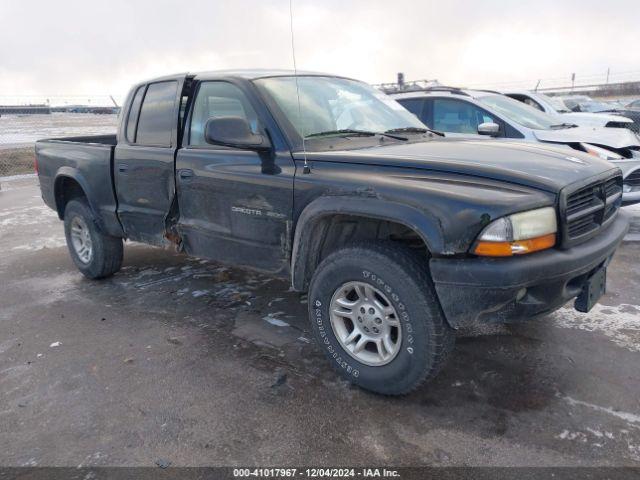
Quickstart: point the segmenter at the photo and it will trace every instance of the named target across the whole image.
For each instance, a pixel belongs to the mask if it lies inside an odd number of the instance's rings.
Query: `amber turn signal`
[[[550,248],[554,246],[556,242],[556,233],[530,239],[508,242],[478,241],[474,249],[475,254],[481,256],[503,257],[530,253]]]

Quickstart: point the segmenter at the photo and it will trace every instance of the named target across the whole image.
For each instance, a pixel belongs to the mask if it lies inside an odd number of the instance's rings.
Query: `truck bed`
[[[117,145],[117,136],[114,134],[110,135],[97,135],[85,136],[65,137],[48,139],[44,139],[37,142],[38,143],[42,142],[65,143],[87,144],[90,145],[110,145],[114,146]]]
[[[67,182],[77,183],[85,192],[91,191],[90,204],[101,225],[106,231],[114,235],[122,234],[121,226],[117,216],[117,200],[113,178],[113,164],[114,152],[117,142],[116,135],[96,135],[92,136],[69,137],[41,140],[36,142],[35,151],[39,178],[44,202],[59,213],[61,217],[63,213],[57,207],[59,198],[55,198],[59,191],[68,191],[68,189],[60,189],[61,184]]]

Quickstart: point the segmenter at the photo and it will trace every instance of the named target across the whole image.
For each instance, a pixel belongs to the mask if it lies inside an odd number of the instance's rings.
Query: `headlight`
[[[555,209],[551,207],[546,207],[500,218],[489,224],[480,234],[473,249],[473,253],[477,255],[502,257],[529,253],[549,248],[555,245],[556,241],[557,223]]]
[[[585,143],[580,143],[580,145],[584,150],[585,152],[604,160],[619,160],[625,158],[615,152],[593,145]]]

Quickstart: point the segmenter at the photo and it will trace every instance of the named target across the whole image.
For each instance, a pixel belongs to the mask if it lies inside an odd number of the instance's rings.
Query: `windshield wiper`
[[[403,132],[412,133],[427,133],[429,130],[425,128],[415,127],[399,127],[401,128],[396,128],[384,131],[386,132],[384,133],[399,133]]]
[[[437,135],[443,136],[445,135],[441,132],[427,128],[417,127],[399,127],[401,128],[396,128],[385,131],[386,134],[401,133],[425,133],[430,132]]]
[[[387,133],[388,132],[377,132],[360,130],[352,129],[340,129],[336,130],[332,130],[314,133],[308,135],[304,138],[309,138],[327,136],[373,136],[380,135],[404,141],[408,140],[407,138]]]
[[[549,129],[550,128],[552,129],[556,129],[573,128],[578,127],[578,125],[570,123],[559,123],[561,124],[550,125]]]
[[[377,132],[372,132],[360,130],[350,129],[339,129],[337,130],[331,130],[314,133],[304,136],[307,138],[326,136],[336,135],[337,136],[341,135],[346,136],[375,136]]]

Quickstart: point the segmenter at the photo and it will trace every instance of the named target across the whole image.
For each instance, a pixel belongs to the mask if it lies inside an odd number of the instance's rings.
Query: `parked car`
[[[577,112],[572,111],[559,97],[549,96],[542,93],[523,90],[517,91],[507,91],[501,92],[505,95],[551,115],[558,116],[560,122],[570,122],[579,126],[594,127],[627,128],[633,125],[633,120],[617,115],[602,113],[594,113],[585,111]]]
[[[616,107],[600,101],[595,100],[588,96],[584,95],[575,95],[571,96],[565,96],[561,97],[567,106],[574,112],[587,112],[599,114],[615,114],[632,120],[634,123],[626,127],[640,135],[640,109],[635,107]]]
[[[608,100],[604,100],[603,103],[605,103],[615,109],[623,108],[627,106],[628,101],[620,99],[610,99]]]
[[[628,129],[612,128],[580,127],[570,122],[560,122],[557,116],[552,116],[518,101],[496,92],[472,90],[464,90],[448,87],[433,87],[421,91],[393,94],[392,96],[427,125],[452,137],[456,137],[476,139],[489,137],[559,145],[571,150],[572,152],[581,151],[612,162],[622,169],[624,177],[624,188],[623,205],[640,202],[640,138]]]
[[[639,109],[640,111],[640,99],[636,99],[636,100],[630,102],[625,105],[628,108],[635,109]]]
[[[125,103],[117,135],[40,140],[35,146],[42,198],[62,219],[70,255],[78,269],[90,279],[106,278],[121,269],[124,239],[175,247],[180,251],[232,265],[246,267],[289,280],[295,290],[308,293],[309,317],[319,346],[340,375],[367,389],[386,394],[404,394],[436,375],[453,347],[456,328],[483,323],[522,320],[553,311],[575,297],[575,309],[587,313],[604,291],[606,267],[628,229],[629,217],[621,208],[622,180],[620,169],[597,157],[547,146],[447,139],[427,130],[422,123],[391,98],[361,82],[341,77],[276,71],[229,71],[161,77],[134,86]]]

